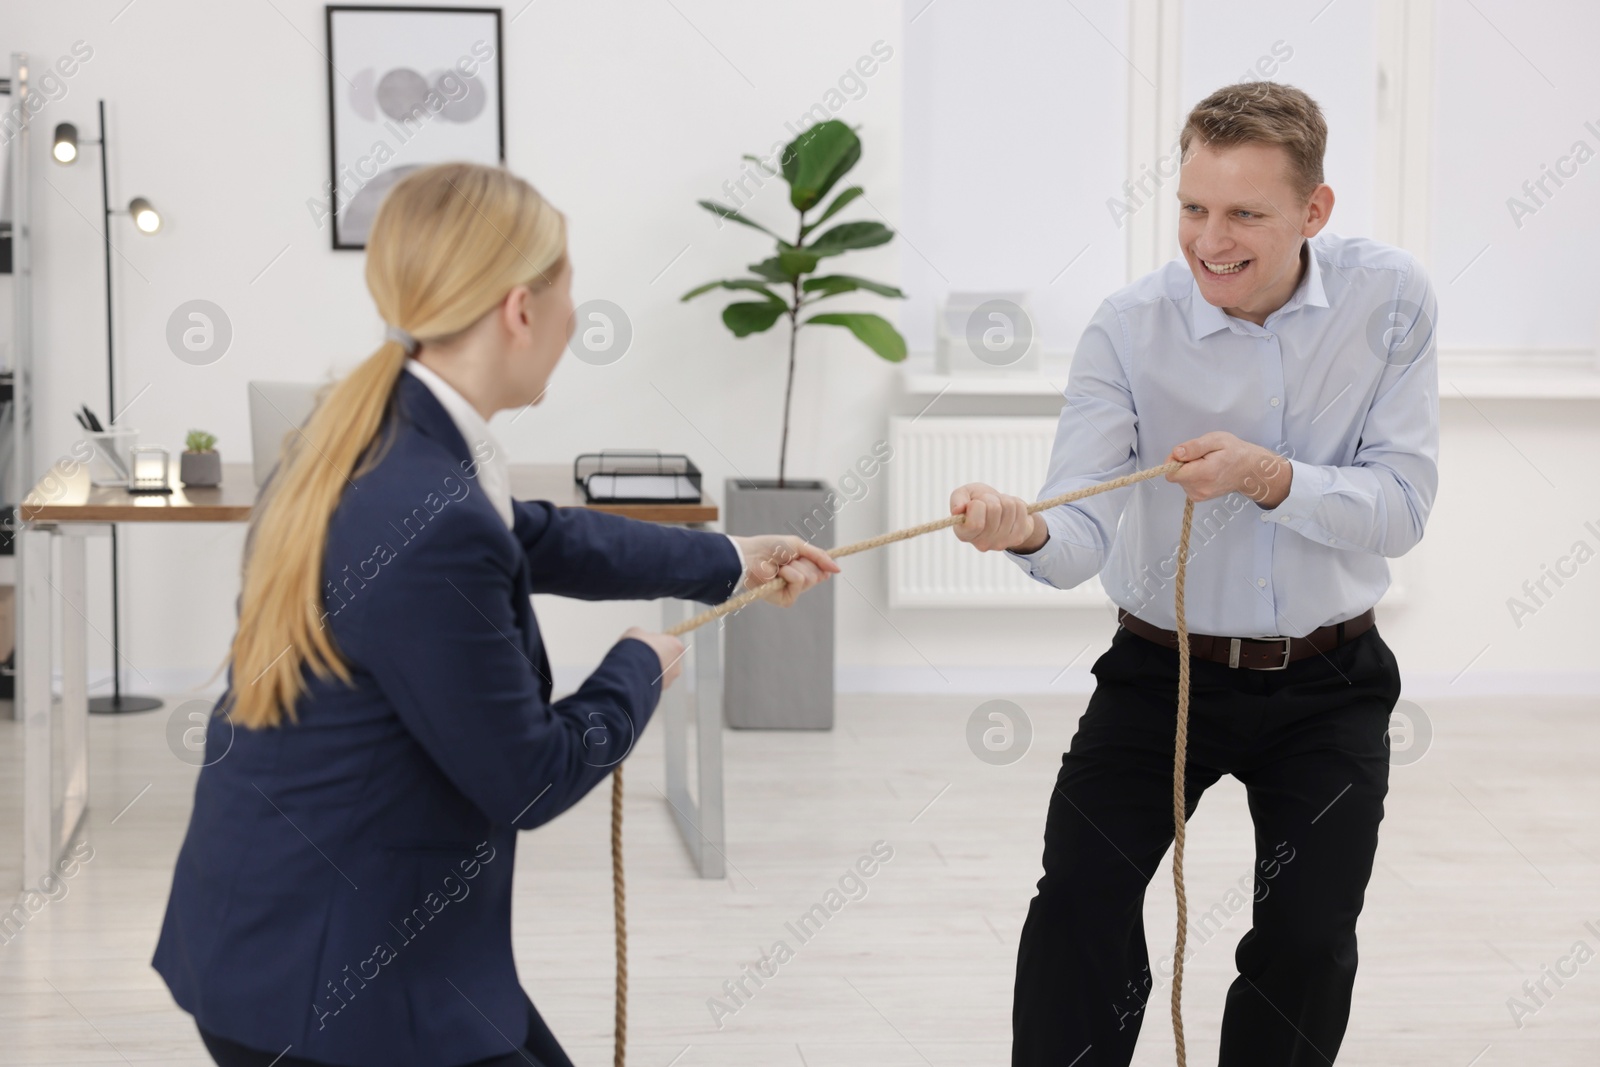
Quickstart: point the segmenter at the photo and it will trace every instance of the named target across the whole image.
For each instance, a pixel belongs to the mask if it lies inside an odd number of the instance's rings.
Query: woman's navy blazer
[[[660,662],[649,644],[619,640],[577,692],[553,703],[550,668],[529,598],[535,592],[589,599],[726,599],[742,574],[742,561],[727,537],[542,502],[516,502],[509,531],[475,478],[479,461],[424,383],[402,373],[391,407],[392,442],[379,463],[347,487],[328,529],[323,565],[325,622],[353,674],[350,685],[311,677],[292,723],[250,731],[214,714],[207,727],[206,752],[153,963],[178,1002],[202,1028],[250,1047],[336,1064],[381,1067],[467,1063],[521,1048],[530,1007],[513,965],[510,908],[516,831],[542,825],[570,807],[607,776],[645,726],[660,697]]]

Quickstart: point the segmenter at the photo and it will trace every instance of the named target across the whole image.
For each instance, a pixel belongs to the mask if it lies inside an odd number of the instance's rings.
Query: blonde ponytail
[[[390,421],[390,407],[408,355],[399,342],[390,339],[331,389],[304,428],[287,437],[277,471],[255,511],[247,540],[238,627],[228,658],[233,669],[227,707],[232,721],[248,728],[267,728],[295,717],[295,704],[304,693],[306,668],[319,679],[349,682],[351,674],[327,627],[321,584],[328,524],[354,478],[381,460],[386,441],[378,438]],[[503,169],[471,164],[445,164],[414,171],[395,184],[380,206],[368,240],[366,279],[383,320],[424,341],[443,339],[472,325],[517,285],[549,282],[565,257],[565,223],[531,186]]]

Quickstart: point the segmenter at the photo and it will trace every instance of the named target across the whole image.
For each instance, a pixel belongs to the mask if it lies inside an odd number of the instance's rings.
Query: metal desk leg
[[[703,627],[688,636],[692,639],[696,690],[694,703],[697,723],[697,761],[700,822],[704,837],[700,868],[702,878],[722,879],[725,875],[725,849],[723,739],[724,715],[720,645],[722,629],[720,623]]]
[[[23,526],[16,537],[19,577],[17,710],[23,733],[24,773],[23,824],[23,888],[36,888],[53,869],[64,848],[76,833],[87,806],[87,634],[84,538],[75,531]],[[63,695],[58,705],[52,697],[53,639],[58,618],[62,629]],[[59,725],[61,736],[61,764],[56,765],[54,735]],[[59,571],[53,565],[52,550],[59,549]]]
[[[62,693],[59,709],[63,743],[59,802],[61,811],[56,847],[56,859],[74,838],[88,805],[88,760],[87,737],[89,709],[88,687],[86,537],[104,535],[103,527],[67,526],[57,540],[60,562],[59,590],[61,626]],[[120,650],[112,649],[115,666]]]
[[[664,693],[662,711],[664,718],[666,791],[679,831],[701,878],[719,879],[725,876],[722,741],[723,714],[720,642],[721,626],[708,626],[684,636],[697,688],[691,699],[684,679]],[[689,617],[695,606],[687,601],[667,600],[663,602],[663,628],[669,627]],[[687,723],[692,714],[696,724],[696,789],[691,796],[688,779]]]
[[[54,617],[51,581],[53,540],[51,529],[23,526],[18,529],[14,541],[18,573],[15,708],[22,734],[24,768],[22,885],[7,888],[37,887],[54,862],[52,843],[54,838],[52,788],[53,752],[51,728]]]

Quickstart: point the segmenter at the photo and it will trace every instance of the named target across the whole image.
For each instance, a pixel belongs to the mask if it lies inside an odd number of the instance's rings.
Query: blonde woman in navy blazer
[[[452,163],[409,173],[385,197],[367,243],[366,282],[391,333],[381,348],[338,384],[285,453],[251,528],[228,689],[208,729],[207,754],[153,963],[220,1065],[390,1067],[507,1064],[570,1067],[570,1062],[520,986],[511,951],[510,905],[516,833],[548,822],[599,784],[647,723],[683,652],[677,638],[632,628],[574,694],[552,703],[550,670],[529,598],[536,591],[589,599],[724,599],[744,580],[786,579],[772,599],[784,605],[839,568],[822,551],[793,536],[735,538],[510,498],[505,463],[486,426],[493,412],[537,403],[570,335],[572,314],[564,219],[525,182],[498,168]]]

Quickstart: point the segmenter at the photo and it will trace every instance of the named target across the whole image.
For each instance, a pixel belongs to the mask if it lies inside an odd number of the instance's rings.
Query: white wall
[[[1039,285],[1078,249],[1077,230],[1110,231],[1103,202],[1125,155],[1119,125],[1120,61],[1086,20],[1124,47],[1120,4],[1081,3],[1082,16],[1040,3],[998,10],[954,3],[830,2],[795,7],[680,0],[679,4],[508,4],[505,31],[508,159],[571,217],[576,299],[607,298],[627,309],[636,330],[632,351],[610,368],[564,361],[545,405],[497,431],[518,461],[567,462],[577,451],[638,445],[691,453],[716,488],[735,470],[765,476],[775,468],[783,368],[778,334],[737,342],[720,326],[713,302],[683,306],[675,298],[696,282],[732,273],[763,249],[758,234],[716,224],[693,204],[739,174],[741,153],[763,150],[881,39],[895,53],[838,114],[861,128],[866,153],[854,177],[904,241],[853,257],[852,271],[908,286],[915,300],[896,314],[915,343],[945,282],[912,261],[914,242],[955,286]],[[328,176],[322,4],[301,0],[256,5],[151,4],[95,3],[12,7],[0,43],[51,62],[82,38],[95,52],[36,120],[43,138],[58,120],[92,131],[95,99],[109,100],[114,198],[145,194],[166,212],[166,228],[152,239],[115,224],[123,397],[144,391],[127,416],[151,441],[177,448],[191,425],[217,431],[226,459],[247,459],[246,380],[318,377],[347,368],[371,350],[381,331],[362,283],[360,253],[334,253],[306,207]],[[1500,671],[1592,671],[1600,564],[1588,564],[1518,630],[1504,602],[1571,546],[1600,515],[1590,454],[1597,442],[1594,402],[1445,402],[1442,488],[1428,535],[1412,558],[1410,601],[1381,622],[1408,672],[1446,682],[1472,662],[1458,689]],[[852,558],[839,588],[839,663],[846,683],[996,689],[1078,662],[1056,687],[1078,683],[1112,630],[1104,612],[888,610],[882,556]],[[62,456],[77,436],[68,411],[82,400],[103,408],[103,345],[95,149],[75,168],[52,167],[42,147],[36,154],[41,456]],[[125,654],[140,690],[200,680],[220,661],[230,637],[242,530],[217,526],[128,531]],[[835,479],[885,434],[898,374],[842,334],[819,330],[803,342],[790,471]],[[657,619],[652,607],[540,601],[553,661],[574,670],[592,662],[625,626]],[[1070,349],[1088,309],[1120,281],[1121,250],[1108,238],[1054,286],[1042,317],[1051,349]],[[220,303],[234,323],[233,350],[211,367],[184,365],[165,348],[170,310],[197,296]],[[837,537],[851,541],[886,528],[881,492],[841,512]],[[1298,53],[1283,76],[1314,92],[1338,67],[1310,62],[1315,28],[1292,38]],[[749,206],[753,215],[782,218],[788,205],[770,184]],[[93,578],[92,625],[109,635],[104,569]],[[1558,37],[1560,20],[1534,21],[1526,30]],[[1593,276],[1592,255],[1566,267]],[[1291,30],[1262,29],[1266,45]]]

